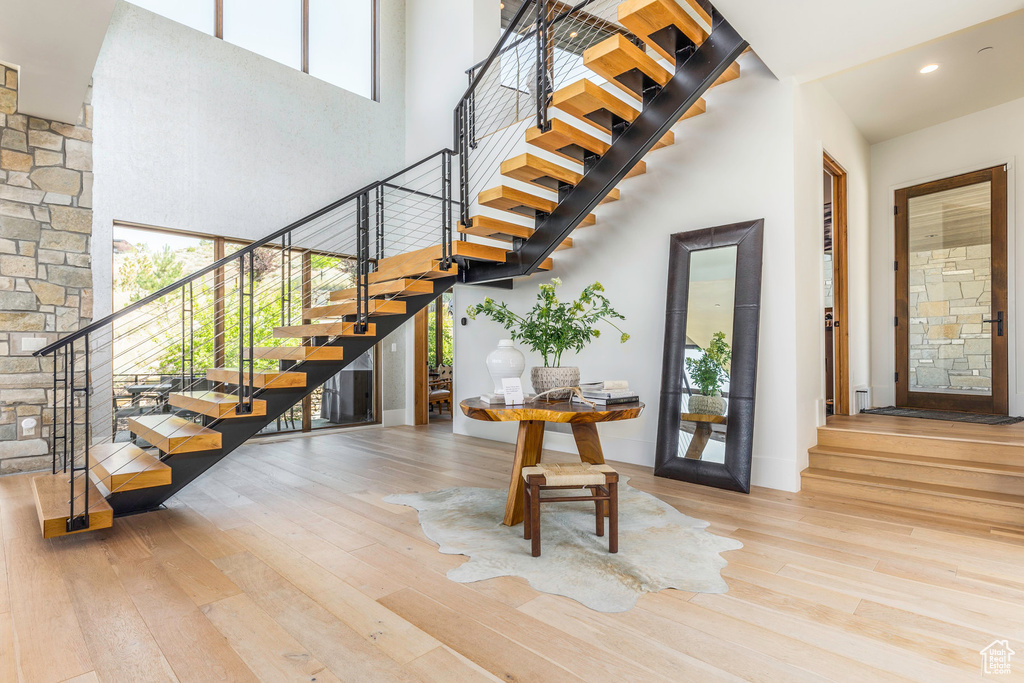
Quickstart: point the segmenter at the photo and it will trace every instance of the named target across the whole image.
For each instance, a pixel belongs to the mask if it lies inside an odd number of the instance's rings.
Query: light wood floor
[[[520,579],[502,578],[471,584],[449,582],[444,573],[465,558],[442,555],[422,534],[414,511],[380,502],[383,494],[463,485],[503,487],[510,460],[509,446],[452,435],[447,426],[378,429],[244,446],[172,500],[169,510],[115,520],[114,529],[45,541],[40,538],[27,475],[0,478],[0,680],[39,683],[68,680],[137,681],[301,680],[556,681],[891,681],[957,681],[981,678],[979,650],[998,637],[1024,653],[1024,539],[944,525],[933,518],[898,518],[877,509],[762,489],[746,496],[654,478],[647,468],[621,465],[633,484],[712,524],[710,531],[742,540],[744,549],[726,553],[728,594],[711,595],[669,591],[644,596],[634,610],[619,614],[597,614],[567,599],[538,593]]]

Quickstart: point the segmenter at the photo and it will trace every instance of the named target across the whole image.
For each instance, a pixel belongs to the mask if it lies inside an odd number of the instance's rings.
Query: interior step
[[[617,14],[619,23],[641,39],[671,63],[675,65],[676,36],[681,33],[699,46],[708,36],[707,30],[674,0],[627,0],[618,5]],[[711,18],[697,0],[690,0],[688,4],[707,24],[711,25]]]
[[[821,447],[916,455],[991,464],[1016,465],[1024,464],[1024,430],[1019,426],[993,426],[902,418],[889,418],[867,421],[860,416],[838,416],[829,418],[829,424],[817,429],[817,445]]]
[[[172,484],[172,469],[157,457],[131,443],[106,443],[90,446],[89,452],[91,472],[110,493]]]
[[[357,301],[330,304],[303,310],[303,319],[312,320],[337,317],[352,316],[357,314]],[[367,302],[368,314],[372,316],[391,315],[404,315],[406,311],[406,305],[404,301],[372,299]]]
[[[618,118],[628,122],[634,121],[640,112],[621,99],[585,78],[555,92],[552,96],[552,106],[560,110],[587,122],[610,134],[612,130],[613,118]],[[701,97],[679,120],[685,119],[706,112],[706,101]],[[652,149],[657,149],[674,143],[674,136],[670,130]]]
[[[571,161],[583,164],[586,152],[600,156],[605,154],[610,147],[610,143],[604,141],[558,118],[551,118],[549,122],[549,130],[543,132],[535,126],[529,127],[526,132],[526,142]],[[624,177],[628,178],[646,173],[646,162],[641,159]]]
[[[50,538],[68,535],[67,524],[70,507],[70,475],[64,472],[55,474],[46,474],[34,477],[32,482],[37,513],[43,537]],[[88,486],[89,510],[89,527],[69,533],[78,533],[112,527],[113,521],[113,510],[95,485],[83,472],[76,475],[75,488],[76,504],[75,509],[76,515],[82,511],[85,503],[85,487]]]
[[[1024,528],[1024,496],[974,490],[961,487],[914,482],[898,479],[860,474],[827,471],[809,468],[801,472],[802,490],[810,493],[831,495],[886,504],[897,508],[939,513],[962,518],[974,522],[983,522],[1016,528]]]
[[[368,296],[373,297],[407,297],[434,293],[434,284],[427,280],[397,279],[389,281],[371,284],[368,289]],[[347,289],[332,291],[329,296],[330,300],[335,302],[342,301],[355,300],[357,296],[356,288],[347,288]]]
[[[864,451],[834,447],[815,446],[809,450],[810,467],[816,470],[871,475],[922,483],[953,486],[980,491],[1024,495],[1024,465],[1007,465],[983,463],[930,456]]]
[[[672,74],[653,58],[627,39],[622,33],[616,33],[605,40],[585,50],[583,54],[584,65],[624,91],[628,95],[642,100],[645,83],[653,82],[659,86],[664,86],[671,80]]]
[[[266,400],[253,399],[253,412],[249,414],[237,414],[238,396],[235,394],[212,391],[188,391],[171,393],[168,397],[169,402],[172,406],[218,419],[229,419],[262,416],[266,415]]]
[[[219,449],[222,444],[221,434],[214,430],[207,428],[183,418],[167,414],[155,414],[129,418],[129,430],[164,453],[171,454],[206,451]]]
[[[582,180],[583,174],[529,153],[524,153],[503,162],[499,168],[502,175],[548,190],[557,191],[562,183],[575,186]]]
[[[301,388],[306,386],[306,375],[302,372],[254,371],[252,379],[253,388]],[[239,370],[235,368],[215,368],[207,370],[206,377],[211,381],[226,384],[237,385],[239,381]],[[247,369],[243,374],[242,380],[245,385],[249,386],[249,373]]]
[[[343,346],[324,346],[293,346],[271,347],[257,347],[253,349],[255,359],[262,359],[296,361],[343,361]],[[243,356],[248,357],[247,348]]]
[[[457,229],[461,233],[503,241],[510,242],[515,238],[522,239],[527,239],[533,234],[535,229],[486,216],[471,216],[470,220],[471,226],[467,227],[460,222]],[[556,251],[571,248],[573,244],[572,238],[566,238],[556,249]]]
[[[365,333],[356,331],[356,322],[336,322],[334,323],[319,323],[277,327],[273,331],[273,337],[278,338],[321,337],[359,337],[374,336],[376,332],[375,323],[368,323]]]
[[[558,206],[556,201],[535,195],[509,186],[503,185],[481,191],[478,196],[478,203],[483,206],[533,218],[539,213],[551,213]],[[579,226],[590,225],[596,222],[596,217],[589,213],[587,217]],[[615,201],[618,197],[616,187],[600,204],[609,201]]]

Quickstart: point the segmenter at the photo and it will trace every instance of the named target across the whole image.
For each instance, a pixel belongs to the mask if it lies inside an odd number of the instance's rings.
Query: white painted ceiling
[[[116,0],[0,0],[0,61],[19,68],[19,112],[73,124],[77,119]]]
[[[1020,11],[837,74],[821,81],[870,143],[875,143],[1007,102],[1024,96],[1024,11]],[[921,74],[919,69],[930,64],[938,64],[940,69],[928,74]]]
[[[770,69],[781,79],[793,77],[802,82],[821,78],[1024,8],[1023,0],[716,0],[715,5],[749,43]]]

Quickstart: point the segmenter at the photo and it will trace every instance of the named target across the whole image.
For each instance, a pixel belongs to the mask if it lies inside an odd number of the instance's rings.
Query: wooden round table
[[[541,459],[545,422],[570,423],[581,461],[594,464],[605,463],[597,431],[597,423],[631,419],[640,416],[645,406],[639,402],[609,406],[592,407],[568,402],[548,402],[540,401],[524,405],[512,406],[485,403],[477,398],[461,401],[460,407],[466,416],[476,420],[498,422],[519,421],[519,429],[504,518],[504,524],[511,526],[521,523],[523,519],[525,498],[522,469],[539,463]]]

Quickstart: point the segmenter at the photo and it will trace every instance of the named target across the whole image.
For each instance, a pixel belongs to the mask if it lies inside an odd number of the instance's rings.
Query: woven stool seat
[[[607,479],[606,474],[614,474],[615,470],[606,464],[572,463],[548,463],[535,466],[522,468],[523,479],[529,480],[530,475],[543,475],[545,479],[544,486],[592,486],[605,484]]]

